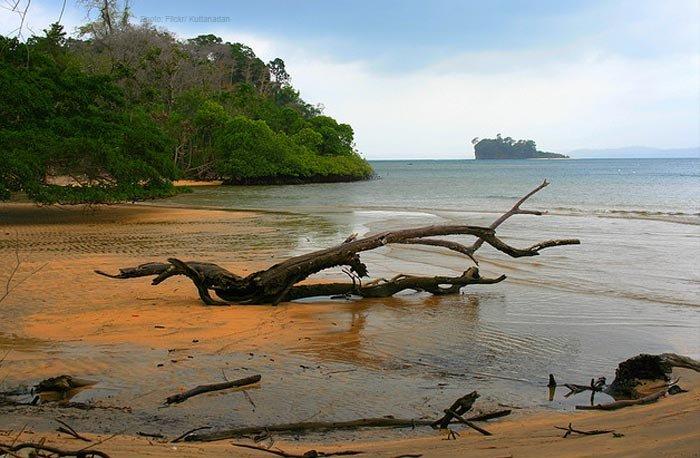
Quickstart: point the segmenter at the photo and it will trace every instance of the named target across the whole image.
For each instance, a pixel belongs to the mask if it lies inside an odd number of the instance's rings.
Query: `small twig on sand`
[[[19,257],[19,253],[16,249],[15,252],[16,262],[13,269],[7,279],[5,287],[5,291],[4,295],[0,298],[0,302],[6,298],[9,294],[11,290],[10,287],[11,283],[19,268],[21,264],[21,262]]]
[[[448,435],[446,439],[443,440],[456,440],[459,435],[460,437],[459,433],[458,433],[453,430],[448,428]]]
[[[564,427],[554,426],[554,428],[566,431],[566,433],[561,437],[565,438],[574,433],[585,435],[596,435],[612,433],[616,430],[597,430],[585,431],[573,429],[572,423],[568,423],[568,427]]]
[[[62,432],[70,435],[76,439],[81,440],[87,442],[92,442],[91,440],[86,438],[82,436],[78,433],[69,425],[61,420],[57,419],[55,420],[62,425],[64,426],[57,428],[57,432]]]
[[[11,447],[15,445],[15,444],[26,429],[28,425],[25,423],[14,439],[11,444]]]
[[[356,455],[364,453],[360,451],[354,451],[324,452],[314,450],[310,450],[302,454],[298,454],[288,453],[281,450],[274,450],[254,445],[239,443],[231,443],[235,447],[247,448],[261,451],[287,458],[314,458],[319,457],[342,456]]]
[[[12,349],[8,349],[6,353],[4,354],[2,358],[0,358],[0,366],[2,366],[2,364],[6,359],[8,356],[12,351]]]
[[[106,442],[123,433],[127,430],[124,429],[92,444],[90,446],[94,447],[101,444]],[[79,458],[84,456],[88,456],[91,454],[96,454],[95,451],[87,451],[88,447],[84,447],[84,448],[77,451],[77,453],[80,453]],[[108,458],[106,454],[97,456],[103,456]],[[103,453],[102,451],[97,453]]]
[[[178,403],[182,402],[191,397],[208,392],[216,391],[239,387],[256,383],[261,380],[261,375],[256,375],[237,380],[207,385],[201,385],[185,392],[176,394],[171,396],[166,399],[166,404]]]
[[[210,426],[202,426],[204,427],[200,427],[189,430],[177,437],[170,441],[172,443],[176,443],[184,439],[190,435],[191,434],[195,432],[213,428]]]
[[[10,293],[16,289],[27,280],[44,268],[48,263],[42,265],[38,268],[33,271],[24,278],[11,287],[10,284],[16,273],[20,265],[19,258],[16,266],[8,278],[6,284],[5,292],[0,298],[1,303]]]
[[[256,406],[252,398],[248,393],[248,392],[244,390],[243,393],[246,398],[253,408],[253,412],[254,410],[255,412]]]

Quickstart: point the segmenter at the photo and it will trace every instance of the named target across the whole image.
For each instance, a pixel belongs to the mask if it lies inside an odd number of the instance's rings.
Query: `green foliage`
[[[532,140],[515,140],[510,137],[502,138],[501,134],[497,134],[496,139],[481,139],[475,138],[472,142],[474,145],[476,159],[521,159],[544,158],[566,158],[566,156],[560,154],[543,152],[537,150],[536,143]]]
[[[328,157],[317,154],[314,148],[323,144],[323,136],[308,127],[291,137],[282,132],[275,132],[263,121],[250,119],[243,116],[236,116],[226,125],[217,143],[218,171],[232,182],[248,182],[256,178],[265,178],[261,182],[292,181],[296,178],[302,180],[306,178],[323,181],[339,178],[368,178],[373,171],[355,152],[338,157]]]
[[[128,8],[113,0],[87,3],[100,17],[81,29],[86,39],[69,39],[58,23],[23,44],[14,38],[0,37],[0,199],[8,199],[12,192],[24,191],[32,200],[45,203],[114,202],[170,195],[175,191],[170,180],[181,177],[196,179],[223,179],[234,182],[359,179],[372,175],[371,167],[355,152],[352,127],[321,115],[321,109],[304,101],[290,83],[284,60],[277,58],[265,64],[248,45],[225,43],[221,38],[210,34],[179,42],[169,32],[146,25],[134,26],[128,22]]]
[[[142,110],[126,108],[121,91],[105,76],[88,74],[73,65],[60,44],[63,35],[60,26],[53,25],[45,38],[32,39],[26,45],[2,38],[0,58],[0,125],[6,126],[0,132],[0,197],[7,199],[10,192],[23,191],[33,200],[45,203],[110,202],[171,194],[173,189],[169,181],[177,175],[177,170],[169,159],[170,142],[150,116]],[[51,177],[70,176],[75,186],[58,186],[51,183]]]

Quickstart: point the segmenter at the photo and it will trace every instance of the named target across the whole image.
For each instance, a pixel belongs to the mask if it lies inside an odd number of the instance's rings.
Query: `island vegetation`
[[[498,133],[495,139],[483,139],[475,138],[471,141],[474,146],[475,158],[478,160],[529,159],[544,159],[569,158],[565,155],[537,150],[536,143],[532,140],[515,140],[510,137],[503,137]]]
[[[293,85],[282,58],[265,63],[246,44],[225,42],[213,34],[182,40],[147,23],[132,24],[128,7],[118,9],[115,2],[95,2],[98,19],[81,27],[77,38],[70,38],[60,24],[55,23],[41,35],[22,41],[16,37],[0,37],[0,200],[8,199],[13,192],[23,191],[31,200],[43,203],[105,203],[166,196],[174,193],[173,179],[209,180],[218,179],[228,183],[289,183],[356,180],[371,177],[372,169],[355,149],[352,127],[323,114],[323,107],[305,102]]]

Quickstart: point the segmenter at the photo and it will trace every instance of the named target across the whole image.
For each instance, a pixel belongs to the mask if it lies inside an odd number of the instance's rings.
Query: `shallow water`
[[[551,211],[546,216],[515,216],[497,232],[514,245],[524,246],[550,238],[581,238],[582,245],[548,249],[538,258],[510,259],[486,246],[480,253],[482,275],[509,275],[503,284],[467,287],[461,296],[437,298],[422,294],[405,294],[398,297],[342,304],[332,311],[324,310],[322,318],[338,324],[338,329],[319,341],[303,341],[288,351],[287,358],[304,358],[308,367],[340,367],[348,370],[333,388],[315,386],[307,395],[309,371],[305,371],[293,399],[305,399],[297,418],[310,414],[319,406],[332,406],[342,417],[392,411],[396,398],[415,400],[427,412],[436,392],[450,392],[442,397],[451,398],[473,388],[505,403],[567,407],[582,400],[547,402],[544,386],[550,372],[563,382],[586,383],[590,378],[604,375],[612,380],[617,363],[638,353],[671,351],[700,357],[700,207],[700,159],[649,160],[540,161],[486,162],[464,161],[382,162],[373,164],[381,179],[369,182],[285,187],[204,188],[172,199],[168,204],[297,212],[310,216],[313,221],[301,235],[292,253],[296,254],[338,243],[353,231],[361,233],[430,224],[463,222],[487,225],[545,177],[553,183],[530,200],[524,207]],[[390,247],[362,255],[374,277],[388,277],[398,273],[438,274],[460,272],[470,264],[464,257],[429,247]],[[410,416],[419,406],[412,402],[401,412]],[[337,278],[343,275],[335,271],[321,276]],[[284,306],[293,314],[294,305]]]

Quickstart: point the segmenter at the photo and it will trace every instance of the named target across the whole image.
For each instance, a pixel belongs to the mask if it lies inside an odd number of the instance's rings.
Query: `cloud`
[[[323,101],[329,114],[353,125],[359,149],[370,158],[395,158],[466,157],[471,155],[470,139],[476,136],[492,136],[499,132],[517,138],[532,138],[545,150],[566,151],[580,147],[606,147],[642,144],[653,146],[689,146],[700,142],[698,127],[700,123],[699,102],[700,58],[696,55],[675,55],[652,59],[633,59],[593,53],[567,58],[558,52],[547,54],[539,51],[533,54],[504,52],[462,54],[414,72],[399,74],[376,73],[368,63],[320,60],[308,55],[306,59],[286,61],[295,85],[309,101]]]
[[[516,138],[532,138],[543,150],[565,152],[580,148],[607,148],[641,144],[656,147],[686,147],[700,145],[700,38],[688,32],[700,27],[693,2],[677,3],[684,8],[663,6],[653,2],[637,3],[643,12],[630,19],[628,12],[633,5],[624,2],[611,9],[589,11],[588,17],[568,18],[577,22],[596,20],[602,23],[595,31],[568,42],[548,44],[526,50],[490,50],[453,53],[449,56],[407,67],[388,68],[381,56],[387,52],[379,47],[371,59],[344,60],[315,43],[265,37],[251,33],[240,35],[221,34],[228,40],[248,43],[265,61],[279,56],[285,60],[293,84],[308,102],[325,104],[326,113],[353,126],[358,149],[369,158],[457,158],[472,157],[471,139],[500,133]],[[659,29],[668,30],[667,34],[656,33]]]

